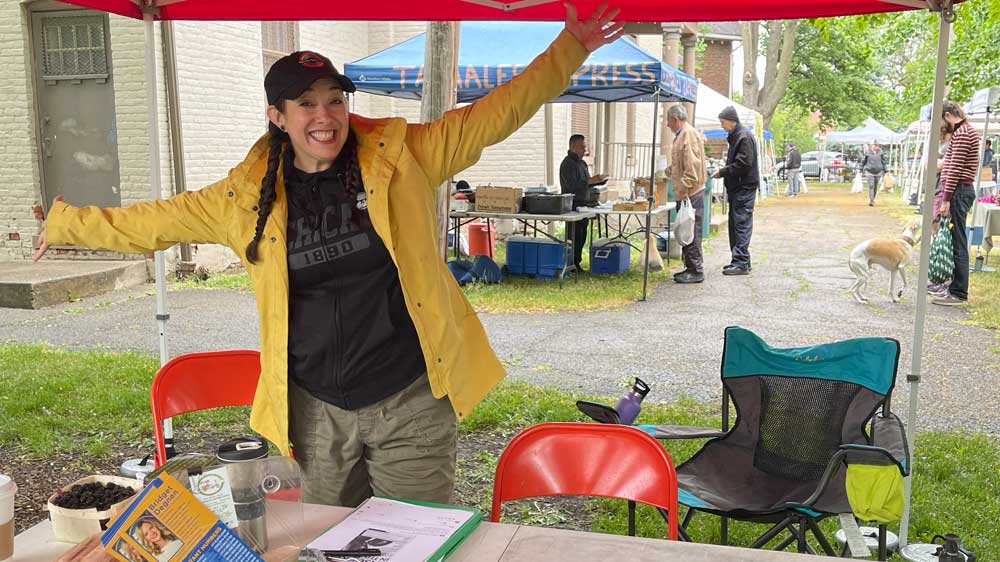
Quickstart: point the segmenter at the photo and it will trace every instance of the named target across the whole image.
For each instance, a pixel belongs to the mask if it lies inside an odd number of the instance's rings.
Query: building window
[[[261,21],[263,65],[265,75],[276,60],[299,49],[299,35],[298,22],[294,21]]]
[[[590,104],[586,103],[573,103],[571,109],[571,134],[580,134],[586,137],[590,137]]]
[[[43,16],[41,20],[42,44],[42,71],[43,79],[48,81],[63,80],[97,79],[107,79],[109,75],[104,19],[103,15],[81,15],[52,14]]]

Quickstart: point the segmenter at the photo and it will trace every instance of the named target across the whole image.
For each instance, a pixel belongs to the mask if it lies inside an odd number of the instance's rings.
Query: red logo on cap
[[[300,65],[310,68],[322,68],[327,65],[322,56],[314,52],[309,51],[305,51],[301,53],[298,61]]]

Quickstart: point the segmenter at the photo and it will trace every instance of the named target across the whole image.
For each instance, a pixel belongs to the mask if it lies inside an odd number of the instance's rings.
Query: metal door
[[[47,208],[55,196],[63,195],[68,203],[78,205],[121,206],[119,167],[113,83],[109,47],[108,19],[105,14],[87,10],[32,13],[32,25],[36,88],[38,95],[38,126],[43,179],[42,190]]]

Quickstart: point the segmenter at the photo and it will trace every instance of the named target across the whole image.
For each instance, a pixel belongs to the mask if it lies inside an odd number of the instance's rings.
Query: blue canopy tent
[[[695,102],[697,95],[697,81],[692,77],[667,65],[641,48],[629,38],[623,37],[591,54],[573,77],[568,89],[552,102],[630,102],[673,101]],[[476,22],[461,23],[457,81],[457,102],[462,103],[474,101],[519,73],[560,33],[565,25],[555,22]],[[357,61],[345,65],[345,74],[355,82],[359,91],[407,99],[420,99],[422,94],[425,33]]]
[[[640,47],[629,38],[623,37],[592,52],[570,81],[569,87],[552,102],[695,102],[698,95],[698,83],[696,79],[666,64]],[[472,102],[519,74],[539,53],[544,51],[565,26],[559,22],[470,21],[461,23],[457,65],[456,98],[459,103]],[[361,92],[414,100],[420,99],[422,94],[425,33],[346,65],[344,71]],[[652,144],[656,145],[656,132],[658,103],[654,103]],[[648,280],[648,260],[645,261],[642,300],[646,299]],[[655,152],[650,163],[650,186],[654,182]],[[646,216],[646,232],[650,231],[651,207]],[[646,256],[650,250],[649,235],[646,235]]]

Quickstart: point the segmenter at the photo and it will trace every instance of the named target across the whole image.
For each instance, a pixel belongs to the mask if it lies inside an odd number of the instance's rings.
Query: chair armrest
[[[653,436],[658,439],[692,439],[717,438],[725,436],[727,433],[718,429],[697,427],[674,425],[655,425]]]
[[[861,464],[878,465],[893,464],[897,466],[903,476],[908,476],[908,468],[889,451],[882,447],[853,444],[849,444],[840,446],[840,450],[847,453],[845,459],[846,464]]]
[[[787,502],[789,507],[811,507],[827,488],[833,476],[842,464],[895,464],[904,477],[908,475],[908,468],[902,464],[885,448],[871,445],[847,444],[840,446],[838,451],[831,458],[814,492],[805,500],[801,502]]]
[[[891,413],[887,416],[877,415],[872,418],[872,444],[888,451],[893,458],[893,462],[899,466],[904,476],[908,476],[910,469],[910,453],[903,423],[895,414]]]

